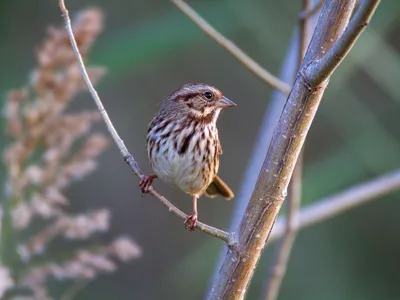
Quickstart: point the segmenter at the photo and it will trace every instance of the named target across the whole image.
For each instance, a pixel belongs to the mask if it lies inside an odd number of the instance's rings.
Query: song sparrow
[[[223,96],[219,89],[205,84],[197,83],[195,84],[186,84],[172,93],[161,105],[160,110],[155,116],[149,126],[147,137],[147,153],[154,175],[145,176],[141,179],[140,186],[144,194],[147,192],[153,180],[157,177],[189,194],[193,197],[193,213],[185,220],[185,224],[190,230],[194,230],[197,220],[197,199],[204,193],[210,197],[221,196],[230,200],[234,195],[230,188],[217,176],[219,165],[219,155],[223,154],[219,140],[216,122],[222,108],[237,106],[234,102]]]

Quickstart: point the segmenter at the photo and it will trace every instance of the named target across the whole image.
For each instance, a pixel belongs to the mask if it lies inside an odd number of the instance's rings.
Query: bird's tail
[[[232,191],[224,181],[218,176],[216,176],[213,181],[208,187],[206,190],[205,195],[212,198],[219,196],[221,196],[228,200],[229,200],[234,197],[234,193]]]

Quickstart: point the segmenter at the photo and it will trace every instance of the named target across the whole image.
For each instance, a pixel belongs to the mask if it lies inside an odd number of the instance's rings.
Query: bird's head
[[[236,104],[223,95],[221,91],[214,87],[203,83],[192,83],[184,85],[180,88],[174,91],[167,100],[176,109],[193,117],[201,119],[211,119],[215,121],[218,116],[221,109],[228,107],[236,106]]]

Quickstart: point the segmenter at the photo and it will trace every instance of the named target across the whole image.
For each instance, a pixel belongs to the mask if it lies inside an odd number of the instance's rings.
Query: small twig
[[[327,220],[353,208],[357,207],[370,201],[400,189],[400,169],[381,176],[366,182],[356,185],[336,194],[322,199],[313,204],[307,206],[301,209],[298,220],[298,225],[299,229]],[[284,217],[279,217],[273,229],[269,238],[268,243],[276,240],[283,235],[286,221]]]
[[[191,20],[204,32],[211,38],[214,40],[232,55],[240,62],[251,71],[260,78],[268,84],[277,89],[280,90],[286,94],[290,92],[291,87],[286,83],[282,81],[262,67],[245,53],[237,46],[231,41],[224,36],[213,27],[204,19],[192,8],[188,4],[181,0],[171,0],[174,5],[175,5]]]
[[[127,149],[112,123],[98,95],[89,78],[72,30],[71,23],[68,11],[63,0],[59,0],[59,5],[69,38],[71,44],[79,66],[82,77],[106,125],[108,130],[124,159],[131,168],[134,173],[140,178],[142,178],[143,174],[137,162]],[[204,232],[228,243],[228,245],[233,245],[234,241],[232,235],[219,229],[210,226],[198,221],[195,227]],[[158,193],[152,186],[149,191],[151,195],[152,195],[161,201],[170,211],[183,220],[187,219],[187,215],[172,204],[165,197]]]

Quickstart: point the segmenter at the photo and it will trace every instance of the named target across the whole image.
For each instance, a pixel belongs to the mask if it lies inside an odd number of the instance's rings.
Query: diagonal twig
[[[371,180],[353,186],[343,191],[320,200],[301,209],[298,219],[298,228],[304,228],[329,219],[338,215],[346,211],[359,206],[389,193],[400,189],[400,170],[397,170],[390,173],[383,175]],[[279,217],[270,235],[268,242],[269,243],[276,240],[283,235],[286,221],[284,217]]]
[[[119,136],[108,115],[97,92],[93,86],[89,78],[83,61],[72,30],[71,23],[68,11],[63,0],[59,0],[59,5],[68,35],[71,44],[78,63],[81,75],[106,125],[108,130],[126,163],[127,163],[135,174],[140,178],[144,176],[138,164],[134,158],[130,153],[124,144],[123,140]],[[233,235],[203,223],[197,222],[196,228],[206,233],[226,242],[229,245],[234,245],[234,240]],[[162,202],[169,210],[171,212],[183,220],[187,219],[187,215],[176,207],[163,196],[156,191],[153,187],[150,186],[149,193]]]
[[[175,5],[191,20],[204,32],[211,38],[214,40],[232,55],[247,68],[264,81],[274,88],[280,90],[286,94],[290,93],[290,86],[286,83],[282,81],[262,67],[245,53],[237,46],[231,41],[224,36],[213,27],[204,19],[192,8],[188,4],[181,0],[171,0],[174,5]]]

